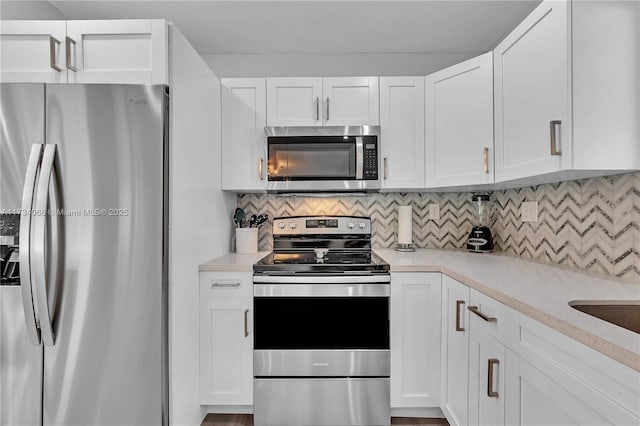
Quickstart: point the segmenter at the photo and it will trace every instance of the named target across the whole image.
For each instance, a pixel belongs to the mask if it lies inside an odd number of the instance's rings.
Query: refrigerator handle
[[[63,249],[60,245],[61,241],[61,215],[59,211],[61,207],[56,166],[56,153],[57,145],[53,144],[45,145],[40,175],[36,193],[36,212],[34,222],[34,238],[33,249],[36,298],[40,320],[40,325],[42,340],[45,345],[51,346],[55,345],[55,336],[53,328],[52,305],[55,307],[59,261],[59,256]],[[51,244],[47,247],[47,221],[49,217],[51,226],[49,230]]]
[[[43,144],[33,144],[31,150],[27,168],[22,198],[21,215],[19,234],[19,251],[20,281],[23,305],[27,332],[29,340],[33,345],[40,345],[41,341],[40,331],[38,328],[38,320],[34,304],[35,295],[31,275],[31,224],[33,216],[32,212],[34,193],[39,166],[41,161]]]

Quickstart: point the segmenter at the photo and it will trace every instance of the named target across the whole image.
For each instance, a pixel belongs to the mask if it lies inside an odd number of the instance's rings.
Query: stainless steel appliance
[[[274,252],[254,265],[254,422],[255,426],[390,425],[390,387],[389,305],[390,287],[389,266],[371,252],[371,222],[368,217],[303,217],[274,218],[273,224]]]
[[[0,187],[2,279],[0,289],[0,425],[168,425],[167,330],[167,141],[168,95],[165,86],[33,84],[1,84],[0,89]]]
[[[274,127],[266,128],[267,138],[267,190],[274,192],[309,191],[353,191],[368,192],[380,190],[379,167],[379,126],[348,126],[346,127]]]
[[[490,228],[491,207],[489,194],[472,194],[472,200],[474,209],[473,214],[473,227],[467,239],[467,250],[475,252],[489,252],[493,251],[493,240]]]

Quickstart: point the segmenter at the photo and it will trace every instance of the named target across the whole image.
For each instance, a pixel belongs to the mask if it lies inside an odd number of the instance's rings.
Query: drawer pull
[[[238,287],[240,286],[240,282],[228,283],[223,283],[211,281],[211,289],[220,288],[231,288]]]
[[[465,328],[461,326],[460,316],[461,314],[461,309],[459,308],[465,304],[465,300],[457,300],[456,303],[456,331],[464,332]]]
[[[468,310],[472,312],[487,322],[497,322],[497,318],[493,317],[490,317],[486,315],[481,312],[480,311],[477,306],[468,306]]]
[[[248,317],[249,309],[245,309],[244,312],[244,337],[248,337],[249,334],[248,329]]]
[[[76,41],[67,36],[65,39],[66,55],[66,65],[67,69],[76,72],[78,71],[76,67],[72,65],[71,64],[71,56],[72,58],[71,46],[73,45],[75,52],[76,42]]]
[[[494,373],[494,366],[499,364],[499,359],[488,359],[488,370],[487,393],[487,397],[498,398],[499,394],[498,392],[493,390],[494,385],[493,381]]]

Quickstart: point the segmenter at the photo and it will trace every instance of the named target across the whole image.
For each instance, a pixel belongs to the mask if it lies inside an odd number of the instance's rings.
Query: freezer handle
[[[45,145],[39,181],[36,194],[36,207],[34,225],[34,237],[33,252],[35,260],[35,285],[42,340],[45,345],[51,346],[55,345],[55,336],[53,328],[53,319],[51,313],[56,302],[57,279],[60,255],[63,251],[61,236],[61,207],[56,162],[57,145],[53,144]],[[50,235],[50,246],[47,245],[47,234]],[[47,229],[48,218],[51,226]]]
[[[21,216],[20,223],[19,261],[20,267],[20,279],[23,305],[26,325],[29,341],[35,345],[40,345],[41,339],[40,332],[37,325],[38,320],[35,308],[33,287],[31,275],[31,229],[33,201],[36,180],[42,155],[43,144],[33,144],[28,163],[23,191]]]

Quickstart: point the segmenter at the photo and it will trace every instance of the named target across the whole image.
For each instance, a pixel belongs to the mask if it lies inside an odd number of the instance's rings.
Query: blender
[[[493,249],[493,241],[491,232],[489,228],[491,218],[490,205],[490,195],[485,193],[486,194],[474,194],[472,197],[472,201],[474,209],[473,216],[473,227],[467,241],[467,250],[475,252],[491,252]]]

